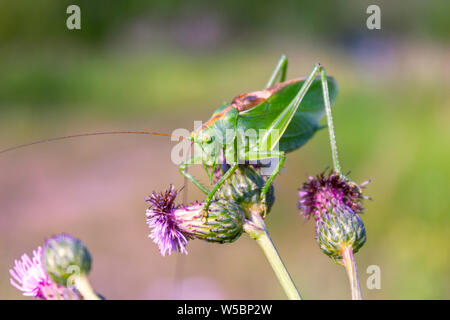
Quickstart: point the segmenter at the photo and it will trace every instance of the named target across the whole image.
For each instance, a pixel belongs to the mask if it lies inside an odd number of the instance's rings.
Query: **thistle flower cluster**
[[[366,240],[366,234],[364,225],[359,215],[363,210],[362,201],[369,198],[362,194],[362,189],[369,181],[365,182],[359,185],[349,180],[338,173],[334,172],[330,172],[327,177],[324,172],[314,177],[309,177],[307,182],[305,182],[299,192],[299,206],[300,212],[307,220],[313,217],[315,221],[316,238],[322,251],[329,256],[338,264],[342,264],[343,258],[342,252],[346,248],[350,248],[355,253],[363,246]]]
[[[48,300],[52,300],[56,299],[67,300],[80,299],[80,297],[76,291],[70,288],[67,288],[54,282],[45,270],[42,258],[43,250],[40,245],[35,251],[34,249],[32,259],[27,254],[23,254],[20,260],[15,260],[14,266],[10,271],[11,278],[10,282],[14,287],[23,292],[23,295]]]
[[[248,166],[240,166],[217,192],[208,209],[207,216],[205,218],[204,202],[196,202],[186,206],[174,203],[180,191],[175,189],[172,184],[168,190],[160,193],[154,192],[145,200],[151,205],[146,211],[147,223],[151,231],[149,237],[158,245],[160,253],[164,256],[176,251],[187,255],[187,244],[189,240],[196,239],[218,243],[231,243],[238,239],[243,232],[244,224],[249,211],[257,212],[264,216],[274,203],[273,186],[268,191],[266,204],[261,204],[260,193],[265,181],[254,169]]]

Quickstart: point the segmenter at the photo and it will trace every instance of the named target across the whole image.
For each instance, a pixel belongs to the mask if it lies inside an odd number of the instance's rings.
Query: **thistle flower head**
[[[196,238],[208,241],[222,243],[235,241],[241,235],[244,221],[244,215],[241,207],[232,201],[226,201],[222,199],[215,200],[210,204],[208,212],[208,219],[204,219],[203,203],[196,202],[188,206],[180,205],[175,205],[175,200],[179,192],[171,185],[168,191],[160,193],[153,192],[151,196],[145,200],[152,205],[146,210],[147,223],[151,230],[149,237],[157,244],[162,255],[170,254],[174,251],[178,251],[187,255],[186,247],[189,240]]]
[[[331,172],[327,177],[324,172],[314,177],[310,176],[307,182],[305,182],[299,192],[299,206],[300,212],[307,220],[312,216],[317,220],[321,219],[322,215],[326,214],[335,207],[347,207],[355,213],[360,213],[363,211],[362,200],[369,198],[362,194],[361,187],[368,183],[366,182],[359,185],[334,172]]]
[[[91,266],[91,256],[85,245],[79,240],[68,234],[59,234],[50,238],[45,241],[43,253],[43,260],[46,271],[53,281],[66,287],[69,277],[75,273],[78,275],[86,275],[89,273]]]
[[[23,292],[23,296],[29,296],[42,299],[80,299],[79,295],[73,290],[59,285],[54,282],[46,272],[42,262],[42,255],[43,251],[41,246],[36,249],[38,250],[34,250],[32,259],[26,254],[22,255],[21,260],[15,260],[14,268],[10,269],[10,273],[12,277],[10,280],[11,285]]]
[[[315,177],[309,177],[308,181],[304,183],[299,193],[299,206],[300,212],[308,220],[312,215],[315,219],[316,231],[316,238],[322,251],[333,259],[337,264],[342,264],[343,256],[343,249],[350,247],[355,254],[362,247],[366,240],[366,234],[364,225],[359,215],[363,211],[362,200],[369,198],[362,194],[361,188],[368,182],[359,185],[351,181],[337,173],[331,172],[327,177],[323,172]]]

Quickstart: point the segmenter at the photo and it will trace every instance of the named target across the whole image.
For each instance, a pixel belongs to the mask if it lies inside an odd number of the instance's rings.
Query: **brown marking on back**
[[[220,112],[214,115],[212,118],[202,125],[202,129],[206,129],[219,119],[223,117],[233,106],[231,105],[229,106]]]
[[[305,80],[305,78],[295,78],[275,85],[264,90],[241,94],[234,98],[230,106],[229,106],[220,112],[214,115],[214,116],[201,126],[201,130],[205,129],[209,127],[218,120],[222,118],[231,108],[236,108],[238,112],[242,112],[262,103],[286,86],[293,83]]]
[[[275,85],[264,90],[251,92],[249,93],[244,93],[234,98],[231,104],[236,109],[240,112],[250,109],[253,107],[262,103],[286,86],[290,84],[304,80],[306,78],[295,78]]]
[[[239,112],[247,110],[263,102],[272,95],[271,94],[268,90],[264,90],[262,91],[257,91],[249,93],[245,93],[238,96],[233,99],[232,104]]]

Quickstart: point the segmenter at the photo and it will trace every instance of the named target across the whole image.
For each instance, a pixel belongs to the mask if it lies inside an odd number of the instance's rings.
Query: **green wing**
[[[320,127],[319,122],[325,112],[324,102],[320,77],[316,77],[302,100],[298,109],[292,118],[290,123],[287,115],[290,108],[290,104],[299,91],[305,81],[299,81],[286,85],[262,103],[252,108],[239,113],[237,124],[238,129],[245,131],[250,128],[257,130],[268,130],[277,129],[282,136],[279,140],[279,151],[290,152],[300,147],[308,141]],[[331,104],[335,101],[338,89],[336,81],[331,77],[327,77],[329,93]],[[275,144],[270,146],[273,148]]]

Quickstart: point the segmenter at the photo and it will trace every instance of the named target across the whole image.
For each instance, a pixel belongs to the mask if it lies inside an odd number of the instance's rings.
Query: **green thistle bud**
[[[215,195],[215,199],[231,199],[239,203],[246,212],[256,212],[262,215],[267,214],[270,210],[275,201],[273,184],[271,185],[266,195],[266,204],[262,204],[261,191],[266,181],[253,167],[246,165],[241,165],[234,173],[223,185],[217,192]]]
[[[229,243],[233,242],[239,238],[243,231],[243,225],[245,220],[245,216],[241,207],[235,202],[222,199],[219,199],[212,202],[209,207],[207,220],[204,216],[203,204],[199,204],[178,209],[176,217],[178,222],[178,226],[182,229],[189,230],[190,236],[212,242],[225,243]]]
[[[91,267],[91,257],[89,251],[81,241],[67,234],[60,234],[47,239],[44,245],[43,256],[43,260],[46,271],[53,281],[61,285],[67,286],[70,277],[74,275],[79,276],[88,274]]]
[[[343,250],[350,247],[354,254],[363,246],[366,240],[366,232],[363,222],[359,216],[347,207],[342,208],[335,208],[328,213],[321,215],[320,219],[316,221],[316,237],[320,247],[324,253],[332,258],[335,263],[343,265]]]

